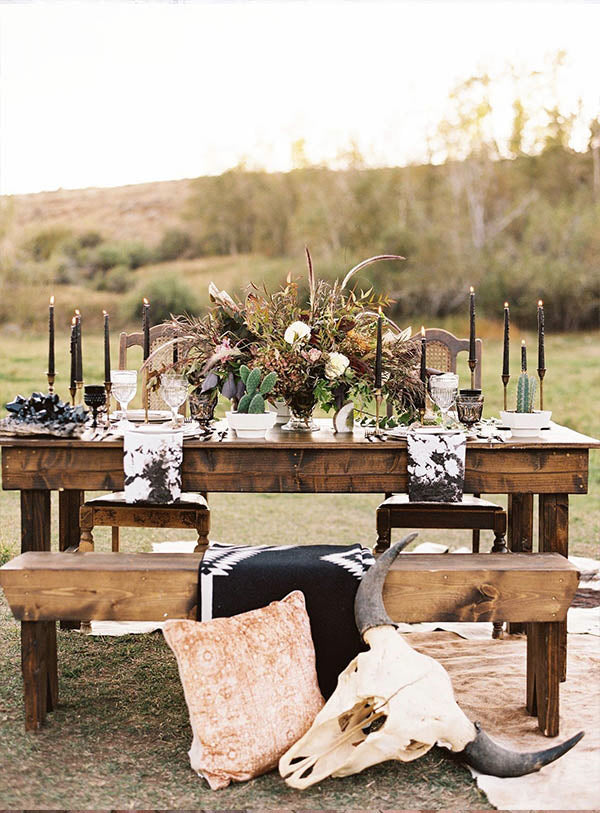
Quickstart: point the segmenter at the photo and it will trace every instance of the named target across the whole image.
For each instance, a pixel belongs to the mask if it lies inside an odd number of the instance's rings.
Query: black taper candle
[[[503,353],[503,362],[502,375],[507,377],[510,373],[509,366],[509,341],[510,319],[509,306],[508,302],[504,302],[504,330]]]
[[[469,362],[476,362],[476,337],[475,314],[475,294],[474,289],[471,285],[470,290],[470,323],[469,346]]]
[[[383,319],[381,307],[380,306],[377,324],[377,337],[376,348],[375,371],[375,389],[380,390],[382,386],[382,331]]]
[[[142,322],[143,334],[143,359],[144,361],[150,356],[150,339],[149,310],[150,306],[148,301],[145,297],[143,300]]]
[[[75,311],[76,327],[76,381],[81,382],[83,381],[82,365],[82,321],[80,312],[77,308]]]
[[[426,349],[426,338],[424,326],[421,326],[421,348],[420,371],[420,379],[426,387],[427,381],[427,372]]]
[[[70,349],[70,388],[75,390],[76,384],[76,377],[77,373],[76,369],[77,365],[77,330],[76,317],[73,317],[71,324]]]
[[[111,371],[110,348],[109,319],[108,311],[103,310],[104,324],[104,382],[111,382]]]
[[[49,340],[48,363],[47,375],[51,376],[55,376],[55,331],[54,308],[54,296],[51,296],[49,304]]]
[[[521,345],[521,372],[527,372],[527,352],[526,347],[525,340],[522,340]]]
[[[537,316],[538,324],[538,370],[545,370],[545,335],[544,331],[545,327],[545,322],[543,301],[539,299],[538,304]]]
[[[172,356],[173,364],[177,364],[178,360],[178,344],[176,343],[174,344],[173,345],[173,352]]]

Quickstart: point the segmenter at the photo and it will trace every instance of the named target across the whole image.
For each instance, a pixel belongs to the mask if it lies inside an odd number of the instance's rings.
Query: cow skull
[[[382,594],[385,577],[394,558],[417,534],[411,534],[381,556],[363,578],[355,599],[355,615],[358,628],[370,650],[358,655],[340,675],[336,690],[315,719],[310,729],[279,761],[279,770],[287,785],[303,790],[329,776],[336,777],[349,775],[386,760],[412,761],[423,755],[436,744],[448,748],[479,772],[499,776],[520,776],[537,770],[561,756],[581,739],[583,731],[561,745],[539,752],[526,754],[508,751],[495,744],[476,723],[472,723],[456,703],[450,679],[444,668],[435,660],[412,649],[398,632],[384,608]]]

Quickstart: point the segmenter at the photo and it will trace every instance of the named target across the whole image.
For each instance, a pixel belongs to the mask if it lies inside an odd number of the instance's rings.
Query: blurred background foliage
[[[512,127],[504,140],[495,135],[497,85],[508,77],[482,74],[460,83],[450,96],[447,116],[427,139],[429,163],[417,166],[368,168],[355,144],[339,154],[338,169],[308,164],[302,141],[292,145],[294,169],[287,173],[268,173],[240,165],[218,176],[177,183],[177,194],[160,198],[164,183],[90,192],[109,193],[108,211],[88,205],[84,218],[77,210],[77,192],[44,193],[50,208],[46,209],[37,195],[4,197],[0,205],[1,278],[5,294],[0,302],[0,326],[30,325],[32,310],[55,291],[66,324],[72,307],[96,308],[87,324],[99,327],[101,307],[108,307],[117,326],[138,321],[141,295],[151,298],[154,321],[184,309],[195,313],[208,303],[206,289],[209,279],[240,294],[250,281],[278,285],[290,271],[303,278],[303,245],[309,244],[318,274],[333,279],[361,259],[379,253],[400,253],[407,262],[374,265],[356,279],[359,287],[374,286],[394,300],[390,315],[404,322],[423,313],[431,323],[464,312],[469,284],[477,287],[479,315],[500,318],[503,300],[510,301],[512,318],[525,329],[533,327],[538,297],[545,300],[548,330],[561,331],[595,329],[600,322],[600,118],[583,122],[574,107],[564,112],[551,93],[565,55],[557,54],[547,74],[533,74],[513,84]],[[570,148],[574,128],[586,127],[587,150],[577,152]],[[110,212],[110,191],[114,192],[115,212]],[[61,196],[62,208],[57,209],[52,195]],[[74,198],[70,208],[64,204],[69,194]]]

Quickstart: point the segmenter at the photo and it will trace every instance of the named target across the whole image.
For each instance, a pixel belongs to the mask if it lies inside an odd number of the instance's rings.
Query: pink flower
[[[310,361],[314,363],[315,362],[319,360],[321,356],[321,351],[316,348],[311,348],[308,352],[308,357]]]

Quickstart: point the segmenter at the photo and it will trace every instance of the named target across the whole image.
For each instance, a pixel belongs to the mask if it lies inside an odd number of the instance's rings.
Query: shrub
[[[189,287],[176,276],[171,276],[154,277],[126,301],[123,310],[123,317],[130,321],[140,321],[142,314],[142,297],[147,297],[151,304],[151,320],[154,325],[169,319],[171,314],[180,314],[186,312],[192,314],[199,313],[199,305],[194,294]]]
[[[90,262],[95,271],[107,271],[111,268],[122,265],[130,267],[130,259],[129,254],[123,244],[117,243],[103,243],[97,247],[94,253],[90,258]]]
[[[36,262],[47,261],[60,245],[66,241],[71,235],[71,231],[64,227],[55,226],[44,229],[33,235],[25,241],[22,245],[23,250]]]
[[[189,250],[192,242],[189,233],[176,229],[169,229],[164,234],[159,244],[156,252],[158,260],[162,262],[174,260],[180,257]]]
[[[155,255],[153,251],[142,243],[140,242],[123,243],[123,251],[127,254],[129,267],[133,269],[149,264],[154,261]]]
[[[135,275],[127,265],[119,265],[112,268],[99,278],[96,285],[97,290],[102,290],[117,293],[123,293],[129,290],[136,279]]]

